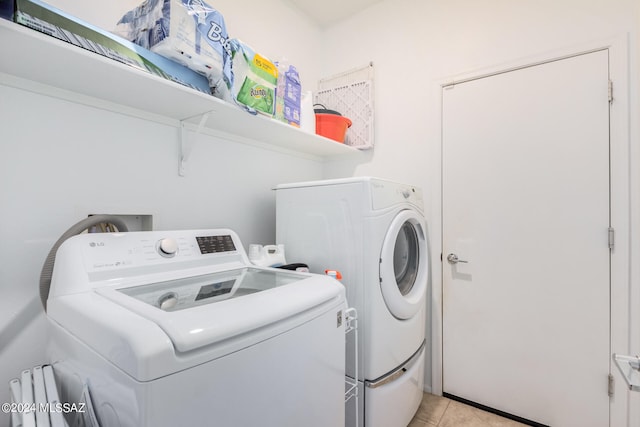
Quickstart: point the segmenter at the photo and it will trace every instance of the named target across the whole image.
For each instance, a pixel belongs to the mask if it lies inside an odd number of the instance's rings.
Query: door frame
[[[431,336],[431,392],[441,396],[443,389],[443,308],[442,303],[443,281],[443,266],[441,257],[443,244],[442,211],[442,151],[443,135],[442,128],[443,90],[447,86],[558,60],[602,50],[609,50],[609,73],[613,86],[613,101],[610,106],[610,193],[611,225],[615,230],[615,247],[611,252],[610,329],[610,348],[612,353],[628,354],[635,341],[630,337],[631,329],[630,297],[637,294],[631,287],[631,275],[639,269],[631,264],[631,247],[640,243],[640,236],[631,240],[631,171],[640,168],[638,149],[630,145],[629,88],[629,35],[625,33],[608,39],[592,42],[576,47],[568,48],[473,72],[448,77],[436,82],[438,86],[434,92],[437,96],[439,120],[439,143],[434,146],[432,165],[436,178],[429,186],[433,196],[430,223],[433,231],[431,245],[432,286],[429,304],[431,324],[427,326]],[[621,375],[610,358],[610,372],[614,377],[614,395],[610,402],[610,426],[631,426],[640,421],[637,406],[640,402],[637,396],[631,395]],[[603,378],[603,393],[608,385]],[[636,406],[630,407],[631,399]]]

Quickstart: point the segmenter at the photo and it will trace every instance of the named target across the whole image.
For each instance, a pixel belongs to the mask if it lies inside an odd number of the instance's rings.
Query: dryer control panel
[[[408,203],[422,213],[424,209],[424,204],[423,195],[421,189],[415,186],[383,180],[371,179],[371,197],[372,209],[377,210],[397,205],[401,203]]]

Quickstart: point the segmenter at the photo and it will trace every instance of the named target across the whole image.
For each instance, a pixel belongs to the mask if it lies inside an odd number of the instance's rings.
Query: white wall
[[[631,352],[636,355],[640,350],[640,286],[638,282],[640,241],[638,234],[640,202],[639,106],[640,4],[637,0],[523,0],[519,1],[499,0],[470,1],[466,0],[386,0],[325,31],[325,56],[332,59],[323,62],[322,76],[329,76],[373,61],[375,68],[376,138],[373,153],[367,154],[367,161],[359,164],[349,159],[330,162],[325,169],[325,177],[338,177],[346,175],[376,175],[413,183],[425,189],[432,245],[440,240],[438,201],[429,195],[439,194],[440,112],[439,93],[440,84],[457,76],[497,69],[501,66],[566,51],[595,41],[621,37],[629,40],[629,72],[631,179],[631,290],[630,301],[632,329]],[[434,244],[439,253],[434,253],[432,261],[438,273],[440,244]],[[430,361],[428,361],[426,380],[430,383]]]
[[[629,33],[633,41],[637,41],[639,4],[636,0],[524,0],[515,2],[506,0],[451,0],[446,2],[433,0],[387,0],[375,5],[349,20],[327,29],[324,33],[324,55],[331,60],[322,61],[322,76],[329,76],[373,61],[375,67],[376,145],[370,161],[360,164],[349,160],[332,162],[326,169],[327,176],[340,176],[353,172],[358,175],[377,174],[422,184],[426,188],[430,187],[429,167],[433,159],[428,156],[439,141],[439,121],[438,84],[444,79],[499,65],[604,38]],[[632,76],[637,76],[637,43],[633,42],[632,58]],[[637,118],[637,77],[632,86],[634,92],[632,117]]]
[[[175,127],[86,106],[6,86],[0,83],[0,241],[0,288],[4,296],[0,300],[0,402],[8,402],[8,381],[22,370],[46,362],[43,347],[47,326],[38,297],[38,283],[41,267],[51,246],[67,228],[90,213],[152,214],[154,229],[171,229],[228,227],[237,231],[246,247],[250,243],[275,243],[275,198],[271,188],[279,183],[322,178],[322,161],[202,135],[191,154],[185,177],[178,177],[179,132]],[[315,81],[319,59],[314,51],[319,31],[294,10],[277,0],[258,2],[250,9],[229,0],[215,3],[225,16],[229,32],[268,56],[285,56],[299,68],[303,81]],[[104,27],[139,1],[123,0],[106,9],[104,1],[72,2],[60,0],[55,5]],[[0,426],[8,425],[8,415],[0,413]]]
[[[631,127],[632,134],[630,163],[636,166],[631,172],[630,180],[632,184],[632,197],[630,209],[631,227],[631,235],[635,236],[631,242],[632,263],[630,271],[632,282],[629,298],[631,332],[630,336],[629,355],[640,355],[640,263],[638,259],[640,252],[640,240],[637,236],[640,229],[640,201],[638,183],[640,183],[640,167],[637,167],[640,162],[640,82],[640,4],[635,11],[636,25],[635,37],[631,36],[633,41],[632,50],[632,55],[635,55],[635,66],[632,70],[631,78],[632,96]],[[630,419],[640,424],[640,393],[634,393],[631,398],[631,404]]]

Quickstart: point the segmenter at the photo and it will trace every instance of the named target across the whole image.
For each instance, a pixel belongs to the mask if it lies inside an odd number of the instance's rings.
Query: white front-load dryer
[[[426,290],[429,276],[427,230],[423,214],[423,202],[421,190],[413,186],[367,177],[285,184],[276,187],[276,241],[285,245],[288,261],[308,263],[311,272],[321,273],[327,269],[340,270],[347,293],[348,304],[358,310],[358,374],[352,356],[347,354],[347,374],[357,378],[362,388],[363,404],[359,410],[347,407],[347,425],[351,425],[351,416],[356,410],[365,426],[404,427],[409,423],[420,403],[424,384],[424,357],[426,318]],[[348,343],[347,350],[355,347]]]

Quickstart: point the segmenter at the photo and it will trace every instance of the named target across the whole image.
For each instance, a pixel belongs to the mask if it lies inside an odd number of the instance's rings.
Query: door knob
[[[456,254],[452,253],[449,253],[447,257],[447,261],[451,264],[463,263],[467,263],[469,261],[464,260],[460,260]]]

